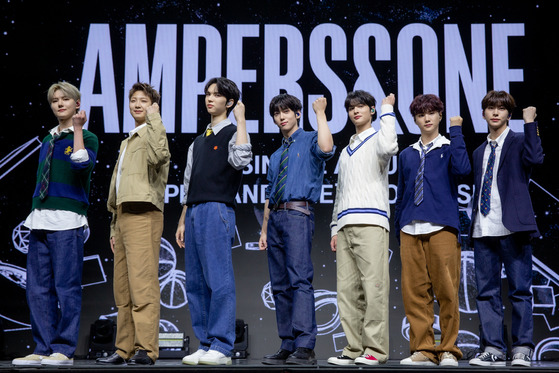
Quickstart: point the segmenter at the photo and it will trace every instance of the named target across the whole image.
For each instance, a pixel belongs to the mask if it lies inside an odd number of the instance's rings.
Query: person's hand
[[[450,127],[457,126],[462,126],[463,120],[463,118],[459,116],[454,116],[450,118]]]
[[[523,118],[525,123],[531,123],[535,121],[537,115],[536,113],[536,109],[534,106],[530,106],[524,109],[523,110]]]
[[[233,111],[234,116],[237,122],[242,119],[244,120],[245,118],[245,106],[242,101],[239,100],[236,105]]]
[[[82,110],[72,116],[72,120],[74,128],[74,129],[79,128],[83,128],[83,127],[87,121],[87,117],[85,112],[86,111]]]
[[[267,234],[264,232],[262,232],[259,239],[259,249],[262,250],[266,250],[267,248]]]
[[[153,104],[147,107],[146,109],[146,113],[149,114],[155,113],[159,113],[159,105],[157,103],[153,103]]]
[[[395,95],[392,93],[390,93],[387,97],[383,98],[381,105],[388,104],[394,106],[395,104]]]
[[[331,248],[331,249],[334,253],[337,249],[337,235],[333,235],[335,236],[332,236],[330,244]]]
[[[324,97],[319,97],[313,102],[312,106],[315,113],[322,112],[324,112],[327,106],[327,99]]]
[[[178,244],[179,248],[185,248],[184,235],[185,237],[185,228],[184,224],[179,224],[177,228],[175,236],[177,244]]]
[[[113,253],[114,253],[115,243],[115,238],[114,236],[110,238],[110,246]]]

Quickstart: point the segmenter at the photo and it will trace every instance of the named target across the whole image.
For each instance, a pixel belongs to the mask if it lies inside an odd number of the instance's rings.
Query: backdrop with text
[[[191,347],[196,347],[186,298],[184,253],[175,243],[174,235],[181,208],[182,180],[188,147],[210,120],[203,102],[203,88],[209,77],[227,76],[240,86],[255,158],[246,169],[237,198],[237,231],[233,252],[237,292],[237,317],[249,324],[249,352],[253,358],[275,351],[279,344],[265,252],[258,251],[269,157],[280,144],[281,136],[268,113],[268,104],[274,95],[285,91],[300,98],[303,104],[302,126],[308,131],[317,127],[311,104],[319,95],[328,98],[327,114],[338,152],[327,164],[320,203],[315,208],[316,227],[313,245],[315,299],[319,335],[316,348],[319,359],[338,354],[346,344],[336,300],[336,255],[331,251],[329,226],[335,194],[338,156],[355,130],[343,106],[347,92],[360,88],[371,92],[378,101],[395,92],[398,139],[400,151],[417,140],[419,132],[408,107],[418,93],[436,93],[446,103],[441,131],[446,136],[450,116],[462,115],[468,151],[472,151],[487,137],[487,126],[481,115],[481,100],[489,89],[509,90],[519,104],[510,124],[514,131],[522,131],[522,107],[536,105],[546,164],[534,170],[530,187],[541,235],[534,243],[534,299],[536,359],[550,358],[559,348],[559,305],[559,260],[555,254],[559,245],[559,188],[554,171],[559,158],[553,142],[557,135],[557,30],[551,18],[553,1],[496,4],[486,1],[388,1],[379,6],[372,2],[347,0],[209,2],[197,1],[118,2],[98,1],[51,1],[34,4],[21,0],[10,0],[1,4],[1,53],[0,57],[4,90],[0,114],[3,124],[0,140],[0,286],[5,289],[0,306],[7,355],[24,355],[34,350],[25,296],[28,231],[22,224],[30,210],[41,140],[56,123],[45,95],[50,84],[63,79],[80,87],[88,128],[100,138],[100,149],[92,180],[88,238],[85,245],[81,326],[77,356],[87,355],[89,327],[98,318],[116,319],[112,287],[113,259],[109,244],[110,215],[105,208],[109,184],[120,142],[135,125],[128,109],[128,90],[135,81],[149,82],[161,92],[162,119],[167,131],[172,156],[165,203],[165,224],[160,253],[161,331],[182,331],[191,337]],[[401,300],[399,247],[392,231],[390,247],[390,359],[401,359],[409,354],[407,321]],[[476,309],[472,251],[467,242],[463,247],[460,295],[461,328],[457,344],[466,351],[479,347],[479,322]],[[471,209],[472,176],[459,184],[459,200],[465,225]],[[397,194],[397,155],[390,164],[390,195],[392,208]],[[505,304],[509,326],[510,308]]]

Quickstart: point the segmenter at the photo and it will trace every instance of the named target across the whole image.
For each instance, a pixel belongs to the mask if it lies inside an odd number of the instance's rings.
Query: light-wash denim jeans
[[[235,233],[235,214],[233,208],[219,202],[208,202],[188,207],[185,218],[185,248],[187,298],[191,316],[192,325],[195,335],[200,341],[200,349],[207,350],[216,350],[231,357],[235,339],[235,319],[236,303],[234,274],[232,260],[232,245]]]

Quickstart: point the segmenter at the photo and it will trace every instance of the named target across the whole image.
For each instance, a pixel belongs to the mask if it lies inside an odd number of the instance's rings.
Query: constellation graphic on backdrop
[[[317,320],[318,335],[324,335],[329,334],[336,330],[341,325],[337,301],[337,293],[333,291],[321,289],[315,289],[314,293],[315,301],[315,311],[317,314],[317,319],[322,318],[322,319],[326,318],[328,321],[321,323]],[[261,292],[261,298],[266,308],[271,310],[275,310],[275,304],[270,281],[264,285],[264,286]],[[325,317],[321,317],[321,315],[326,315]]]
[[[32,154],[36,151],[39,150],[42,144],[37,135],[36,137],[26,142],[15,149],[8,154],[4,158],[0,159],[0,172],[7,168],[0,176],[0,180],[1,179],[22,163],[26,159]],[[28,148],[32,149],[27,153],[22,153],[26,150],[30,150]]]

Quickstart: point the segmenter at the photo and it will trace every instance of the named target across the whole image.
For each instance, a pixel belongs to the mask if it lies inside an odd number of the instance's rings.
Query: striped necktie
[[[207,128],[205,133],[205,137],[206,137],[210,136],[213,132],[212,128]]]
[[[496,155],[496,149],[497,145],[496,141],[490,141],[491,149],[488,160],[486,170],[484,175],[482,191],[480,202],[480,209],[483,216],[487,216],[489,212],[490,208],[490,200],[492,183],[493,175],[493,170],[495,162]]]
[[[49,146],[47,152],[43,165],[42,172],[41,170],[40,187],[39,196],[41,200],[45,199],[48,193],[51,165],[54,146],[55,141],[61,136],[55,133],[52,136],[49,142]]]
[[[280,171],[278,175],[278,181],[276,184],[276,190],[274,194],[274,200],[276,205],[279,205],[283,196],[285,192],[285,188],[287,179],[288,163],[288,151],[290,146],[293,142],[292,138],[286,139],[285,138],[282,140],[284,148],[281,155],[280,161],[280,165],[279,167]]]
[[[423,192],[424,176],[425,160],[426,154],[433,145],[432,142],[425,146],[425,147],[421,145],[421,150],[420,163],[415,180],[414,193],[414,204],[419,205],[423,200]]]

